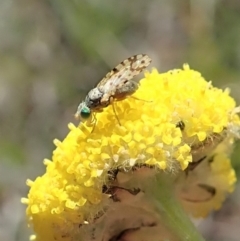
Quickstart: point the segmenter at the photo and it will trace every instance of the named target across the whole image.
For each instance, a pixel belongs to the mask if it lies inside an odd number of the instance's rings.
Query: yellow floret
[[[133,99],[130,97],[114,103],[117,119],[111,105],[104,109],[104,111],[95,115],[97,121],[94,130],[92,120],[82,123],[77,127],[69,123],[70,132],[63,141],[54,140],[56,147],[53,153],[52,160],[45,160],[46,172],[42,177],[38,177],[34,182],[27,181],[30,188],[28,200],[24,199],[23,202],[28,204],[27,214],[34,227],[35,231],[38,235],[36,240],[69,240],[67,236],[72,235],[71,230],[93,217],[95,213],[102,209],[103,202],[108,199],[108,195],[102,193],[102,187],[109,184],[109,171],[116,169],[129,170],[136,164],[145,164],[153,166],[157,169],[173,172],[185,170],[190,162],[195,161],[192,151],[194,147],[203,145],[208,139],[217,134],[221,140],[225,138],[226,134],[238,132],[240,126],[239,117],[234,113],[235,102],[229,95],[228,89],[224,91],[214,87],[197,72],[191,69],[185,64],[183,70],[175,70],[160,74],[155,69],[150,73],[146,73],[145,78],[140,81],[140,86]],[[232,188],[235,179],[230,177],[228,181],[228,188]],[[120,121],[122,125],[118,125],[117,117]],[[40,236],[40,230],[45,230]],[[182,122],[182,128],[178,124]]]

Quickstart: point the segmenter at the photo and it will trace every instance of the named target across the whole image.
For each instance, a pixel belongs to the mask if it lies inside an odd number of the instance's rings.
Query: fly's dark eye
[[[83,107],[80,113],[81,117],[84,119],[86,119],[90,117],[91,113],[90,109],[87,107]]]

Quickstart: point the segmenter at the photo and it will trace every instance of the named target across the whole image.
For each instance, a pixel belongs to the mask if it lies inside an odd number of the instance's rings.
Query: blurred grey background
[[[20,202],[20,198],[27,195],[28,189],[24,183],[27,178],[34,179],[44,173],[45,168],[41,161],[45,158],[50,158],[54,146],[52,142],[54,138],[63,139],[68,131],[67,126],[69,122],[77,123],[73,116],[79,103],[86,94],[108,71],[125,58],[137,53],[146,53],[152,57],[154,66],[163,72],[173,68],[181,68],[184,63],[189,63],[191,67],[201,72],[207,80],[212,80],[214,85],[220,87],[230,87],[233,95],[239,104],[240,98],[240,0],[148,0],[0,0],[0,7],[0,240],[8,241],[17,240],[28,240],[29,231],[26,226],[25,219],[25,207]],[[240,216],[240,188],[238,184],[236,190],[227,200],[220,212],[214,213],[200,224],[199,228],[207,240],[216,241],[235,241],[240,240],[239,230]],[[233,162],[239,177],[239,148],[236,148],[233,158]]]

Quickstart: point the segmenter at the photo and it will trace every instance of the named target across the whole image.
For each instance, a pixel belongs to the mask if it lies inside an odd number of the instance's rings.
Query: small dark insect
[[[182,132],[185,128],[185,123],[183,121],[179,121],[176,125],[176,127],[180,128],[180,129]]]

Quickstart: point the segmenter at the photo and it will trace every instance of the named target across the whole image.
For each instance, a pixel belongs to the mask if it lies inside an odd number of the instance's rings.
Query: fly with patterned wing
[[[123,61],[113,69],[100,81],[96,87],[89,91],[84,101],[79,104],[75,117],[83,119],[89,118],[92,112],[102,112],[103,108],[109,105],[115,100],[120,100],[125,98],[129,95],[133,94],[137,89],[139,84],[138,81],[133,81],[132,78],[139,74],[151,63],[151,59],[148,55],[144,54],[138,54],[126,59]]]

